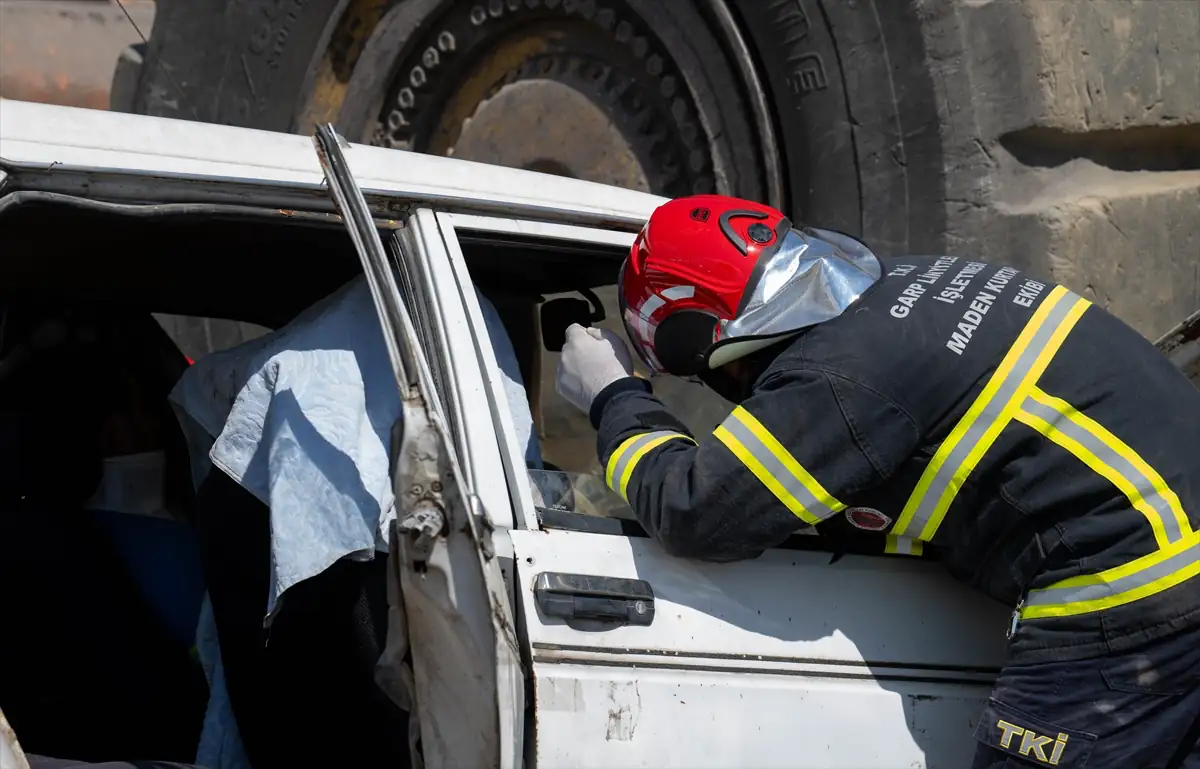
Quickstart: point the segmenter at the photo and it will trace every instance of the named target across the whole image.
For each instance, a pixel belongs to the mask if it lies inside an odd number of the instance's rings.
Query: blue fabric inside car
[[[193,532],[183,523],[168,519],[103,510],[90,510],[93,521],[122,562],[142,598],[151,609],[172,642],[186,649],[193,645],[205,589],[198,548]]]

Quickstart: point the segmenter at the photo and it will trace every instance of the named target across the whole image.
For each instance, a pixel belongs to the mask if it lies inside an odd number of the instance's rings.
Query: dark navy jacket
[[[694,436],[651,394],[649,382],[631,377],[609,386],[591,407],[610,487],[627,497],[643,526],[670,552],[683,557],[720,561],[754,557],[810,523],[826,533],[854,528],[877,529],[889,552],[935,555],[954,576],[1019,610],[1011,662],[1086,658],[1128,648],[1200,622],[1200,466],[1200,393],[1145,339],[1109,313],[1060,286],[1043,283],[1007,267],[952,258],[883,259],[885,276],[845,312],[786,343],[755,383],[751,395],[710,435]]]

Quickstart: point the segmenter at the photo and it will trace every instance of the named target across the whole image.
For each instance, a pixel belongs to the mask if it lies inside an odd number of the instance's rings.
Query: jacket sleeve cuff
[[[605,406],[616,396],[622,393],[635,391],[648,393],[652,393],[652,387],[649,381],[638,377],[628,376],[614,381],[601,390],[592,403],[589,410],[589,419],[594,429],[599,429],[600,422]]]

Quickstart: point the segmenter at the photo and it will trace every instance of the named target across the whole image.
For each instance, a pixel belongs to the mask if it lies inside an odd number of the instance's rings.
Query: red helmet
[[[812,228],[795,229],[781,212],[758,203],[719,195],[699,195],[672,200],[656,209],[635,241],[621,269],[619,295],[622,318],[633,347],[652,372],[688,376],[711,370],[841,313],[880,277],[880,263],[864,244],[844,234]]]

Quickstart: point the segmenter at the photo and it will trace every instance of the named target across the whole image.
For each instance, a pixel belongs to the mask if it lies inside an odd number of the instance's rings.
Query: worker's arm
[[[589,413],[598,432],[598,450],[610,487],[627,498],[645,529],[675,556],[726,562],[755,557],[765,549],[776,546],[804,526],[842,513],[846,499],[885,480],[912,453],[920,437],[915,423],[901,408],[869,389],[837,375],[817,370],[801,370],[772,375],[710,435],[692,436],[652,393],[648,382],[628,377],[608,385],[594,400]]]

